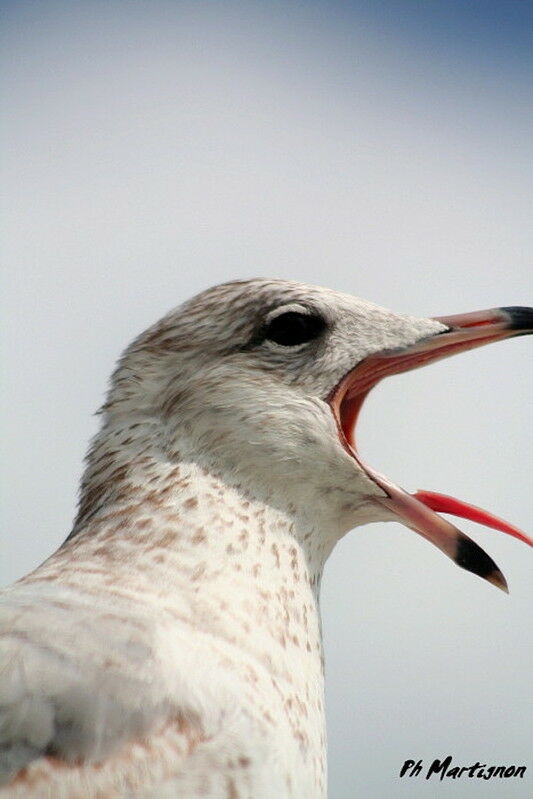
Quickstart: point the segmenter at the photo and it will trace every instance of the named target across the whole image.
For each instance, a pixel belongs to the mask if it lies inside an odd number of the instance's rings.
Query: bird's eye
[[[265,332],[265,338],[278,344],[284,346],[295,346],[309,341],[318,337],[325,327],[325,321],[321,316],[293,311],[288,311],[278,315],[268,322]]]

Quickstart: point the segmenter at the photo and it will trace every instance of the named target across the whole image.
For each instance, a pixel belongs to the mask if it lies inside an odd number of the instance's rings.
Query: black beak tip
[[[455,563],[462,568],[475,574],[491,583],[508,594],[508,587],[504,576],[496,564],[484,551],[480,546],[463,534],[458,541],[456,553],[454,559]]]
[[[519,331],[518,335],[523,334],[533,333],[533,308],[529,307],[515,306],[511,306],[507,307],[503,307],[500,309],[509,319],[509,329]]]

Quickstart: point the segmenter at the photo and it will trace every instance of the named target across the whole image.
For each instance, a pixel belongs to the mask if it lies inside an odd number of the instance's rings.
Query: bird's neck
[[[306,515],[299,515],[293,507],[284,508],[274,501],[255,498],[249,491],[192,460],[181,461],[164,453],[155,430],[145,421],[103,431],[93,442],[82,481],[78,514],[72,531],[63,546],[69,547],[75,544],[94,550],[98,542],[105,541],[108,561],[117,553],[117,563],[140,559],[153,562],[152,567],[170,568],[172,574],[203,570],[223,579],[235,579],[265,588],[308,594],[317,609],[321,577],[328,550],[317,543],[323,534],[317,527],[317,522]]]
[[[279,537],[285,536],[289,544],[298,546],[305,561],[305,572],[317,597],[323,568],[334,544],[340,536],[339,531],[330,528],[329,519],[320,517],[320,507],[309,510],[310,502],[292,501],[285,491],[265,488],[269,480],[259,479],[256,492],[254,482],[231,470],[224,472],[203,455],[197,455],[185,444],[183,450],[165,441],[165,431],[158,420],[143,416],[129,418],[110,424],[105,424],[92,443],[81,484],[78,514],[68,540],[94,535],[96,531],[109,525],[111,519],[116,519],[116,538],[123,541],[126,537],[134,545],[142,538],[125,532],[124,522],[145,514],[157,515],[174,512],[174,524],[187,527],[201,519],[209,526],[216,524],[223,506],[228,513],[232,509],[238,519],[251,523],[250,507],[262,521],[262,528],[279,529]],[[224,539],[224,546],[237,546],[233,532],[234,518],[225,526],[224,519],[220,519],[221,529],[219,535],[209,536],[205,542],[196,539],[196,543],[205,543],[211,560]],[[308,485],[302,495],[312,494],[312,487]]]
[[[318,598],[323,562],[315,547],[305,547],[318,533],[308,523],[265,502],[255,500],[194,462],[177,463],[166,459],[149,444],[150,430],[135,435],[136,427],[96,441],[91,452],[81,494],[80,511],[73,532],[60,551],[46,566],[58,573],[72,563],[72,548],[76,549],[76,573],[98,583],[98,574],[112,575],[112,591],[142,597],[157,604],[158,612],[173,614],[177,622],[209,636],[226,660],[234,660],[233,668],[244,670],[240,678],[252,704],[256,701],[262,724],[269,725],[273,716],[266,703],[274,690],[286,731],[272,732],[296,753],[294,767],[313,775],[314,784],[324,780],[325,750],[323,695],[323,660]]]

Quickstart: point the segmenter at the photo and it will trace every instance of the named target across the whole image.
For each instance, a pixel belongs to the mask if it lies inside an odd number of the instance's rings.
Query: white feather
[[[255,281],[222,285],[192,300],[140,336],[127,350],[114,375],[100,430],[91,448],[83,481],[78,519],[68,540],[46,563],[0,596],[0,768],[5,784],[0,797],[186,796],[320,799],[326,792],[326,773],[322,654],[318,594],[323,565],[336,541],[349,529],[372,518],[367,500],[381,492],[341,446],[326,397],[343,375],[365,356],[381,349],[408,345],[443,328],[437,322],[402,317],[346,295],[284,281]],[[261,321],[272,308],[296,303],[311,307],[328,321],[327,335],[318,343],[291,348],[264,341],[251,345]]]

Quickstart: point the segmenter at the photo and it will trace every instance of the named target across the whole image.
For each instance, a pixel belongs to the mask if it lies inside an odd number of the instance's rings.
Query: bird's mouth
[[[509,307],[434,319],[447,327],[443,331],[400,350],[384,351],[368,356],[343,377],[328,398],[336,421],[341,443],[364,471],[384,492],[385,496],[372,499],[385,507],[391,515],[436,545],[461,567],[476,574],[492,583],[504,591],[508,590],[505,578],[493,560],[473,541],[447,520],[438,515],[435,510],[469,519],[509,534],[533,546],[533,541],[517,528],[482,509],[445,495],[427,491],[419,491],[412,495],[366,464],[358,454],[355,441],[355,427],[359,412],[369,391],[384,377],[413,369],[459,352],[514,336],[533,333],[533,308]]]

